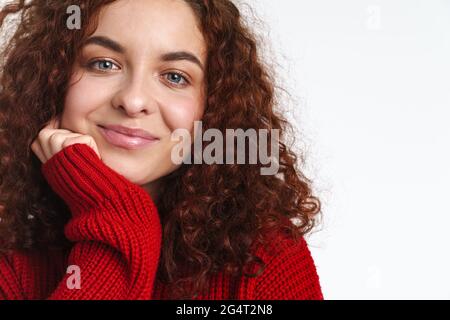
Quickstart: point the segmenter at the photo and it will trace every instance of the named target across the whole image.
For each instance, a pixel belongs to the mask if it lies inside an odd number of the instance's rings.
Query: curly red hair
[[[285,118],[276,110],[277,102],[274,72],[264,63],[258,54],[256,37],[245,23],[237,7],[230,0],[183,0],[191,7],[196,16],[208,48],[206,85],[207,89],[206,109],[202,119],[203,129],[216,128],[225,133],[225,129],[280,129],[279,154],[279,169],[277,175],[260,175],[261,165],[223,164],[185,164],[163,179],[161,194],[157,204],[163,228],[163,241],[158,278],[172,286],[172,298],[192,297],[207,288],[209,275],[222,270],[237,275],[243,274],[248,263],[255,262],[265,266],[260,259],[251,254],[251,244],[270,241],[270,236],[281,232],[296,239],[311,231],[317,223],[316,216],[320,211],[320,201],[312,195],[311,183],[298,168],[299,159],[286,142],[286,132],[292,128]],[[37,134],[51,118],[61,113],[71,71],[83,41],[96,30],[100,9],[115,0],[34,0],[26,2],[22,0],[5,6],[0,14],[0,26],[5,26],[4,19],[11,13],[21,12],[18,28],[2,52],[0,107],[0,232],[1,250],[30,250],[49,246],[62,247],[70,246],[63,234],[63,227],[70,217],[70,212],[64,202],[55,195],[41,175],[39,161],[29,149]],[[66,26],[66,10],[69,5],[80,5],[83,24],[81,30],[69,30]],[[184,267],[189,267],[191,273],[183,274]]]

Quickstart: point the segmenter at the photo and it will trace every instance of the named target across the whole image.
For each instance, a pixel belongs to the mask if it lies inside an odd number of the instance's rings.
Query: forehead
[[[206,45],[202,34],[198,27],[195,14],[186,2],[182,0],[120,0],[104,7],[101,11],[99,17],[98,26],[93,35],[101,34],[109,37],[123,45],[129,53],[151,54],[177,50],[181,51],[183,50],[192,52],[204,61],[206,50]]]

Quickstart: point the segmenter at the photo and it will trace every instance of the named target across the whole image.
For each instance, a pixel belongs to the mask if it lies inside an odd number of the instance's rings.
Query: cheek
[[[164,105],[161,109],[162,115],[167,126],[169,127],[170,131],[174,131],[176,129],[183,128],[191,131],[194,125],[194,121],[201,120],[203,113],[203,100],[199,98],[191,98],[183,97],[183,98],[168,100],[164,103]]]
[[[72,84],[69,88],[66,94],[65,99],[62,119],[61,126],[68,129],[80,129],[80,122],[86,119],[89,113],[96,109],[96,107],[100,105],[108,97],[109,93],[105,91],[104,86],[100,86],[96,81],[92,81],[87,77],[83,76],[78,82]],[[79,75],[78,78],[73,79],[79,79]]]

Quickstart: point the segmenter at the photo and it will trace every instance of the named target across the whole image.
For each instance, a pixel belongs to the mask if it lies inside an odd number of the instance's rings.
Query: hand
[[[101,157],[96,144],[94,138],[90,136],[77,133],[64,129],[60,129],[60,118],[52,118],[49,122],[39,133],[38,136],[31,145],[31,150],[35,153],[42,163],[46,162],[54,155],[64,148],[77,143],[85,144],[91,147],[97,154],[101,159]]]

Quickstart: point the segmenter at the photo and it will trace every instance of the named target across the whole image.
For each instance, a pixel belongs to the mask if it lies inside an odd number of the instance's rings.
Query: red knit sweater
[[[64,148],[42,165],[42,173],[51,187],[67,204],[72,215],[64,230],[65,235],[74,245],[66,252],[55,250],[35,251],[31,253],[16,252],[9,254],[0,254],[0,299],[167,299],[167,290],[155,277],[157,270],[161,246],[161,226],[157,210],[151,198],[146,191],[105,165],[89,146],[79,143]],[[196,298],[213,300],[228,299],[268,300],[285,299],[323,299],[322,293],[315,265],[304,238],[297,242],[281,236],[272,243],[271,248],[256,247],[252,249],[267,265],[263,273],[255,278],[244,277],[237,279],[221,273],[211,276],[209,294]],[[70,286],[75,272],[68,266],[78,266],[80,288]]]

